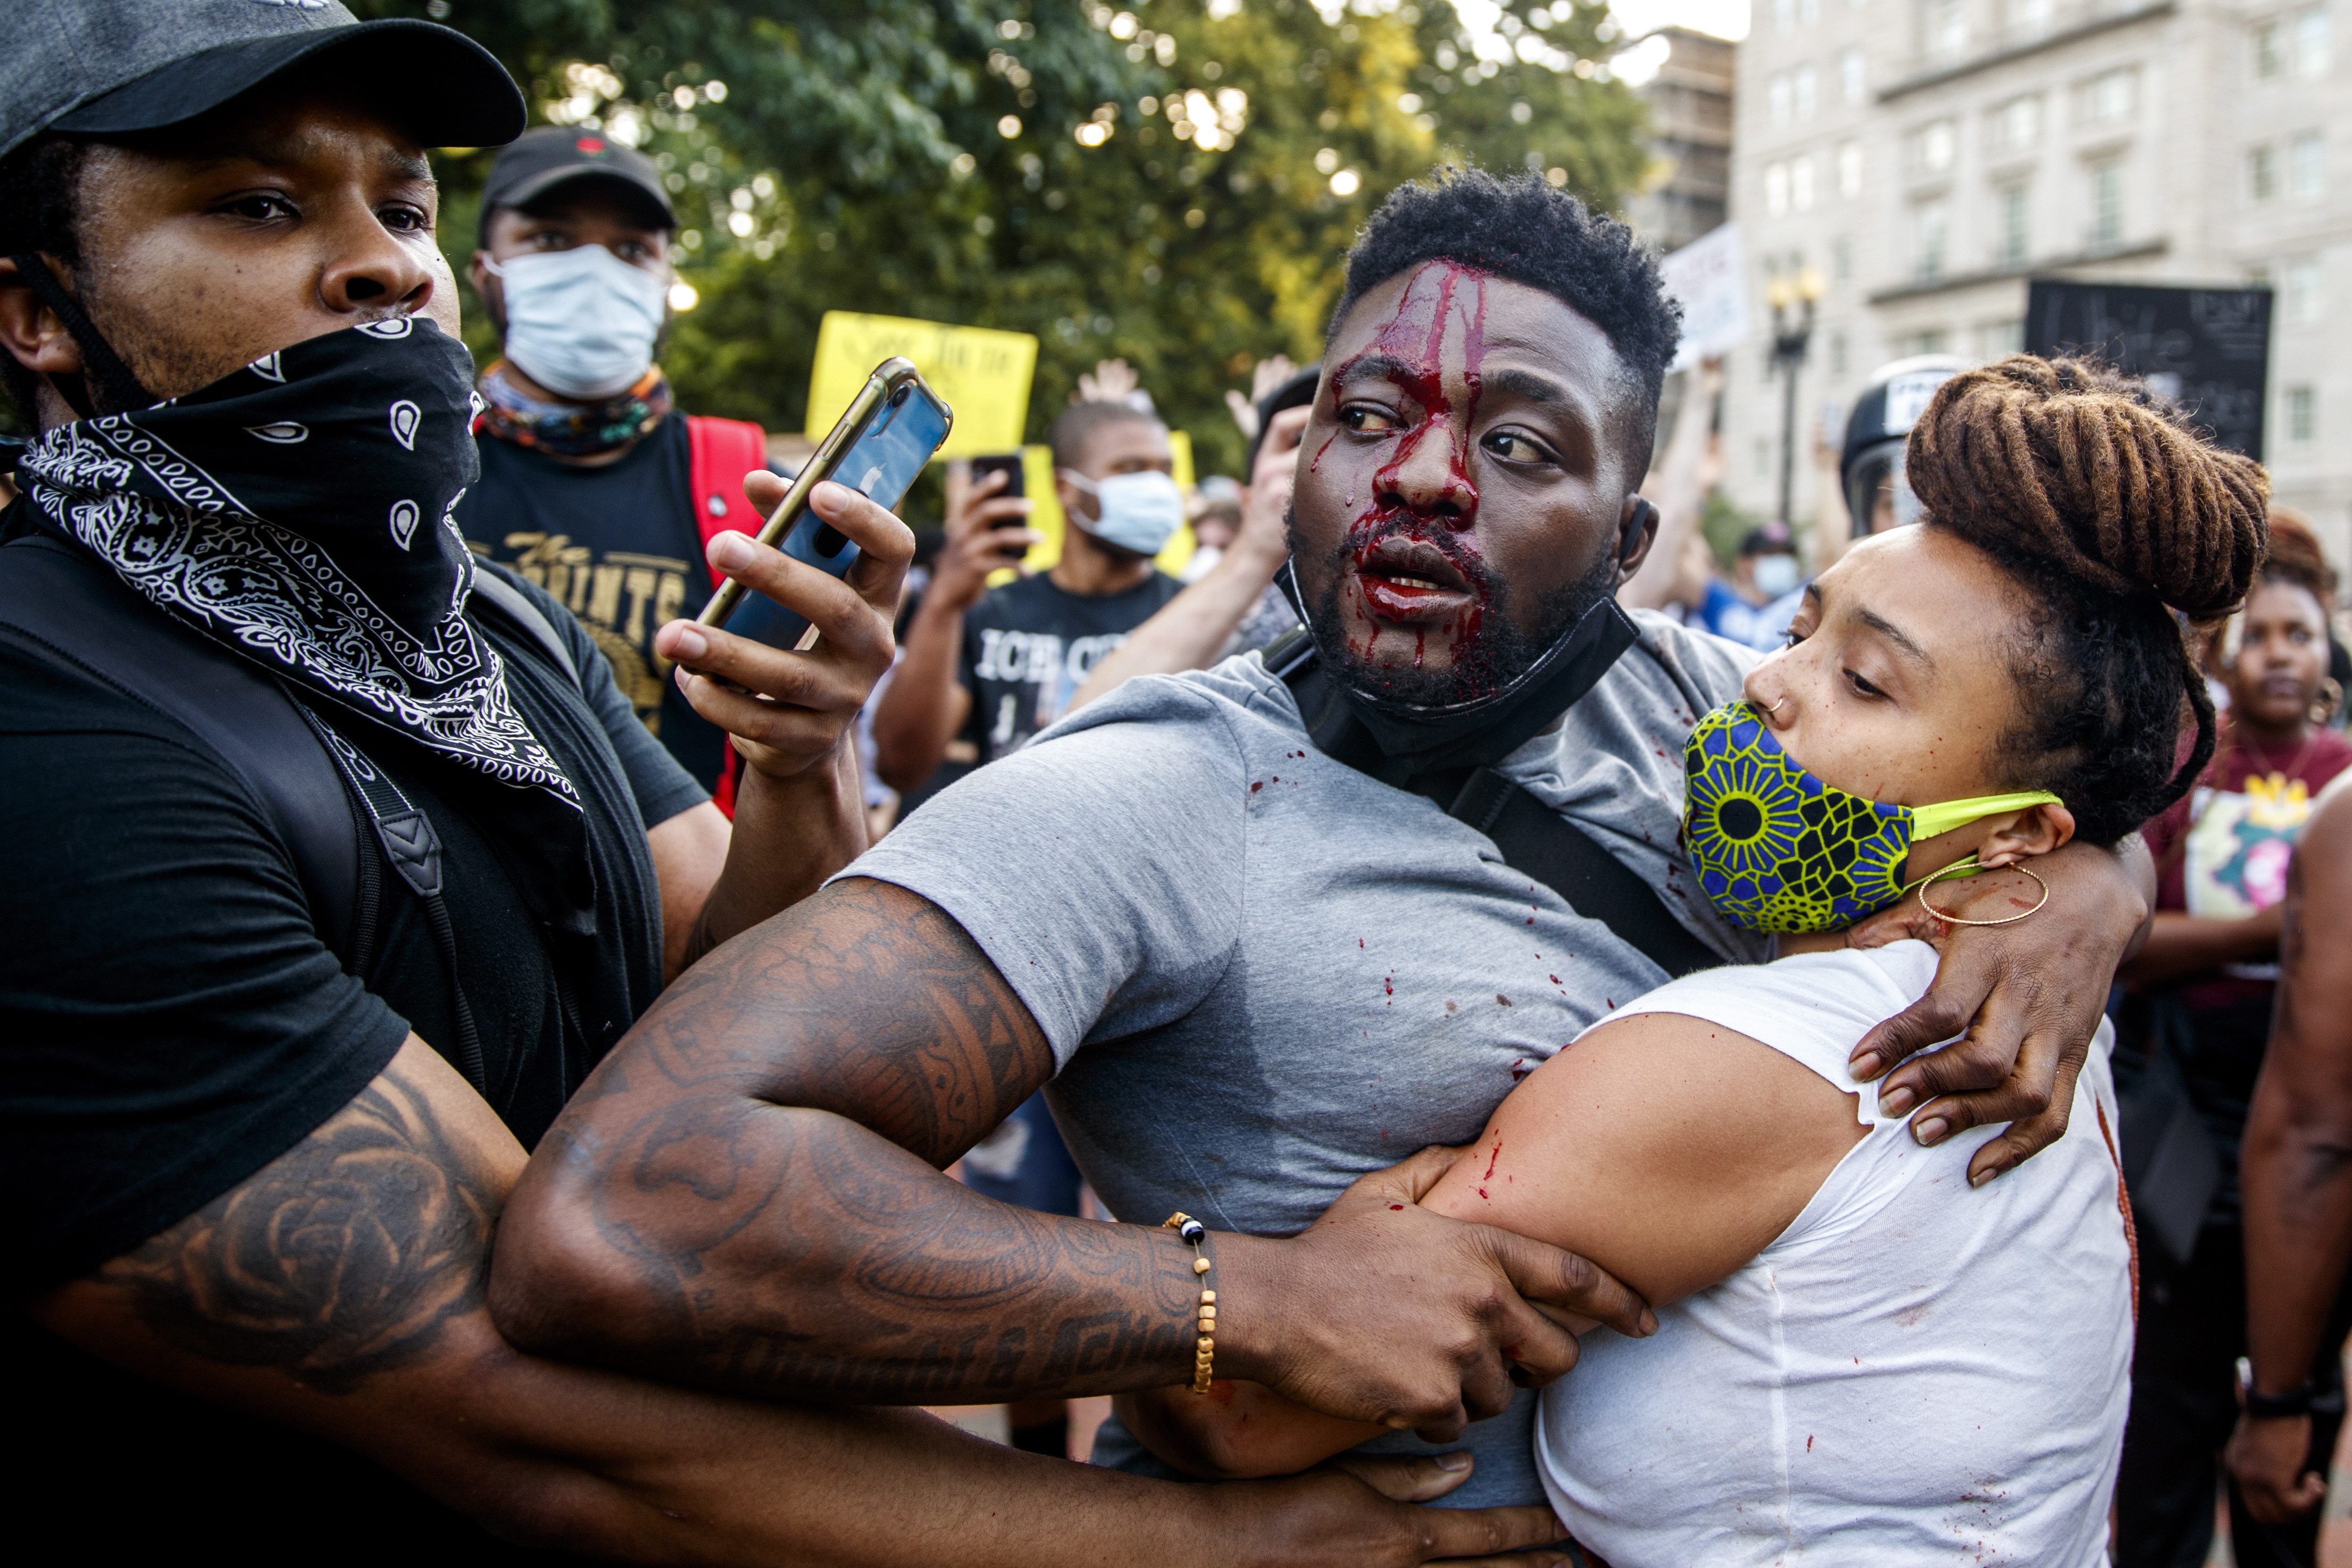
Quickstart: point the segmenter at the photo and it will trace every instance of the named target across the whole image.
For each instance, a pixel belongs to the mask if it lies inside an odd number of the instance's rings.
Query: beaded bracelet
[[[1197,1394],[1208,1394],[1212,1383],[1216,1311],[1216,1292],[1206,1286],[1205,1278],[1213,1265],[1202,1249],[1207,1232],[1202,1222],[1179,1210],[1163,1222],[1163,1228],[1175,1231],[1181,1239],[1192,1247],[1196,1255],[1192,1267],[1196,1277],[1203,1278],[1197,1310],[1196,1360],[1192,1392]]]

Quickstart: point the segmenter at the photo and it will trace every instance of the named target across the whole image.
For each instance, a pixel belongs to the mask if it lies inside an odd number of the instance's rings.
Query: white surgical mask
[[[528,254],[488,266],[502,280],[506,320],[504,348],[507,357],[534,382],[563,397],[588,402],[614,396],[641,379],[652,364],[654,348],[665,321],[668,286],[666,276],[627,264],[601,245],[581,245],[565,250]]]
[[[1095,497],[1099,516],[1092,521],[1078,520],[1085,531],[1107,542],[1146,556],[1157,555],[1185,521],[1181,492],[1171,475],[1154,469],[1112,475],[1098,481],[1067,469],[1061,469],[1063,478]]]
[[[1758,591],[1769,599],[1778,599],[1797,588],[1801,579],[1801,568],[1798,558],[1791,554],[1777,552],[1756,557],[1753,569],[1753,582]]]

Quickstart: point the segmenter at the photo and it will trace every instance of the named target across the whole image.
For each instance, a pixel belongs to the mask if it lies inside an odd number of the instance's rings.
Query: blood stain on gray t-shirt
[[[1602,925],[1504,864],[1490,840],[1421,796],[1391,788],[1314,750],[1288,689],[1251,653],[1193,675],[1135,679],[939,795],[844,873],[900,885],[944,909],[993,962],[1038,1021],[1061,1068],[1047,1095],[1076,1163],[1115,1215],[1150,1224],[1180,1207],[1233,1232],[1281,1236],[1303,1230],[1353,1181],[1429,1145],[1469,1142],[1510,1087],[1608,1010],[1664,983],[1664,973]],[[1679,917],[1732,963],[1769,957],[1759,940],[1726,924],[1693,889],[1676,853],[1684,741],[1699,713],[1736,696],[1752,653],[1642,613],[1641,639],[1551,732],[1532,739],[1500,766],[1655,887]],[[1469,1430],[1478,1467],[1452,1506],[1542,1502],[1529,1452],[1530,1395]],[[1113,1421],[1096,1448],[1097,1462],[1156,1470]],[[1367,1445],[1371,1452],[1442,1452],[1401,1434]]]

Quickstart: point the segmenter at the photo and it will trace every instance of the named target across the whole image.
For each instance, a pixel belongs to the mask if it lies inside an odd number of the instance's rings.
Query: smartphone
[[[1002,472],[1007,476],[1003,486],[993,494],[997,497],[1025,497],[1024,458],[1020,453],[1006,455],[975,457],[970,463],[971,483],[976,487],[983,483],[990,474]]]
[[[855,543],[808,508],[809,494],[817,483],[831,478],[893,510],[950,434],[953,414],[908,361],[894,356],[877,366],[847,409],[791,484],[784,500],[755,536],[759,542],[835,577],[845,576],[861,554]],[[814,639],[807,620],[759,595],[732,629],[776,647],[803,647]],[[697,618],[699,625],[728,627],[746,597],[742,584],[731,580],[722,583]]]

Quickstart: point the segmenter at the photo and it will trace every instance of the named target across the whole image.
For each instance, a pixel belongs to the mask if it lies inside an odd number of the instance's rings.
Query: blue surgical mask
[[[626,263],[601,245],[581,245],[565,250],[529,254],[488,266],[502,281],[506,321],[503,352],[530,380],[563,397],[584,402],[611,397],[633,386],[651,368],[655,345],[665,322],[668,285],[666,277]]]
[[[1147,556],[1157,555],[1185,521],[1181,491],[1170,475],[1154,469],[1112,475],[1097,481],[1066,468],[1060,474],[1074,486],[1094,496],[1099,516],[1093,520],[1075,520],[1084,531],[1103,542]]]
[[[1753,567],[1753,580],[1756,589],[1768,599],[1777,600],[1797,588],[1801,581],[1801,563],[1795,555],[1783,552],[1775,552],[1756,557]]]

